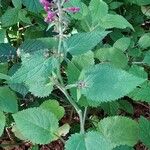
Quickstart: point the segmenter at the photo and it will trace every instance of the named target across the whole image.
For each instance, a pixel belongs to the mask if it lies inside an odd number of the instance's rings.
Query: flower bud
[[[45,6],[49,6],[50,4],[51,3],[47,0],[40,0],[40,2],[45,8]]]
[[[66,11],[74,13],[76,13],[80,11],[80,8],[78,7],[68,7],[70,8],[66,8]]]
[[[48,11],[47,13],[47,17],[45,18],[45,22],[49,23],[55,20],[56,15],[57,14],[51,11]]]

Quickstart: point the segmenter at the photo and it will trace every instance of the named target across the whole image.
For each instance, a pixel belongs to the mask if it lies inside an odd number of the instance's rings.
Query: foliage
[[[133,150],[133,147],[140,141],[145,147],[150,148],[150,122],[146,117],[135,118],[135,105],[149,106],[150,100],[150,83],[149,79],[150,73],[150,30],[149,26],[150,12],[150,0],[48,0],[0,0],[0,134],[2,139],[8,129],[13,133],[14,141],[30,141],[33,148],[38,149],[35,144],[44,145],[59,139],[64,142],[64,149],[69,150],[96,150],[100,149],[105,150]],[[104,112],[104,115],[99,113]]]

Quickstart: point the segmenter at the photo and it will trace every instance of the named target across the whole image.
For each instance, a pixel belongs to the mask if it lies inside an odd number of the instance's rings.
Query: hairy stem
[[[68,93],[68,92],[65,87],[63,87],[60,85],[56,85],[58,88],[58,90],[59,88],[66,97],[71,104],[75,109],[79,116],[80,122],[80,132],[83,133],[84,133],[84,124],[82,110],[80,108]]]
[[[59,54],[61,52],[61,48],[62,44],[63,40],[62,42],[63,38],[63,27],[62,20],[63,22],[62,18],[63,12],[62,11],[61,0],[59,0],[57,1],[58,13],[58,25],[59,37],[58,52]],[[63,80],[61,76],[61,67],[60,69],[61,64],[61,60],[59,59],[60,64],[59,62],[60,65],[58,66],[57,73],[59,79],[61,83],[62,84],[63,84]]]
[[[55,86],[59,87],[57,88],[61,90],[68,100],[75,109],[79,116],[80,122],[80,132],[83,133],[84,133],[84,121],[82,111],[75,101],[72,98],[69,94],[65,86],[64,85],[63,80],[61,74],[60,66],[61,64],[60,64],[57,70],[57,74],[60,81],[60,84],[62,85],[58,85],[58,84]],[[63,1],[59,0],[57,0],[58,14],[59,19],[58,20],[58,25],[59,37],[58,52],[59,53],[61,53],[62,50],[61,50],[63,42],[63,10],[62,5],[64,2],[64,0]],[[61,63],[61,61],[59,62]]]
[[[63,35],[63,26],[62,22],[63,22],[62,18],[63,12],[61,4],[61,0],[59,0],[57,1],[58,13],[59,17],[58,24],[59,35],[59,39],[58,52],[62,51],[61,50],[62,41]]]
[[[85,126],[85,124],[87,113],[87,108],[86,106],[84,111],[83,118],[83,126]]]

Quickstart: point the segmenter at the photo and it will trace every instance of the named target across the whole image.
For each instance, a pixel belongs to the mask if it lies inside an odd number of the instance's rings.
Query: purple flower
[[[40,0],[40,2],[45,8],[45,6],[49,7],[50,3],[48,0]]]
[[[51,11],[48,11],[47,13],[47,17],[45,18],[45,22],[49,23],[55,20],[56,15],[57,14]]]
[[[78,7],[68,7],[70,8],[66,8],[66,11],[73,12],[71,13],[76,13],[80,11],[80,8]]]

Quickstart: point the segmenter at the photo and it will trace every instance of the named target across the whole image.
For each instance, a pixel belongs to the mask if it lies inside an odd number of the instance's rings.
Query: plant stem
[[[60,83],[61,84],[56,84],[57,87],[59,87],[57,88],[61,90],[68,100],[75,109],[79,116],[80,122],[80,132],[83,133],[84,133],[84,124],[82,111],[75,101],[72,98],[69,94],[65,86],[64,85],[63,80],[61,74],[61,69],[60,71],[61,62],[59,58],[59,61],[60,63],[57,69],[57,73]],[[61,51],[63,40],[63,16],[62,3],[64,3],[64,0],[61,4],[61,0],[59,0],[57,1],[58,13],[58,18],[59,16],[58,23],[59,37],[58,52],[59,53],[61,53]]]
[[[58,90],[59,88],[66,97],[71,104],[75,109],[79,116],[80,122],[80,132],[83,133],[84,133],[84,122],[85,122],[83,118],[82,110],[80,108],[68,93],[68,92],[65,88],[65,87],[60,86],[62,85],[55,85],[58,87]]]
[[[62,51],[61,50],[62,41],[63,35],[62,22],[63,21],[62,18],[63,10],[62,12],[61,0],[59,0],[57,1],[58,13],[59,17],[57,18],[59,18],[58,23],[59,37],[59,39],[58,52]]]
[[[61,0],[59,0],[57,1],[58,13],[58,17],[59,15],[58,20],[58,25],[59,35],[59,39],[58,50],[57,50],[59,54],[61,52],[62,40],[63,36],[62,21],[62,12],[63,14],[61,4]],[[59,57],[59,65],[57,69],[57,74],[59,79],[61,83],[62,84],[63,84],[63,80],[61,76],[61,69],[60,71],[61,61]]]
[[[87,113],[87,108],[86,106],[84,111],[83,118],[83,126],[85,126],[86,117]]]

